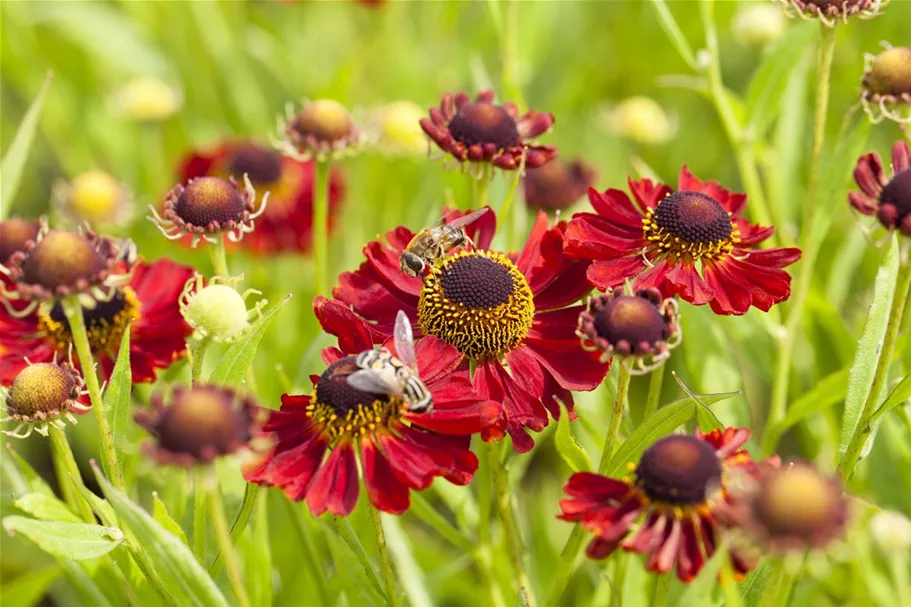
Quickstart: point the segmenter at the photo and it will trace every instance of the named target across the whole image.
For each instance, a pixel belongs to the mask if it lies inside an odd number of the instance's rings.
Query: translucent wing
[[[455,219],[447,224],[445,226],[455,231],[456,230],[472,223],[489,210],[488,208],[484,208]]]
[[[378,394],[396,395],[401,396],[402,392],[402,388],[400,384],[390,378],[384,373],[369,369],[363,369],[353,373],[347,377],[348,384],[361,391]]]
[[[406,314],[400,309],[397,314],[394,329],[394,340],[397,356],[399,360],[412,369],[417,370],[417,364],[414,346],[413,334],[410,322]]]

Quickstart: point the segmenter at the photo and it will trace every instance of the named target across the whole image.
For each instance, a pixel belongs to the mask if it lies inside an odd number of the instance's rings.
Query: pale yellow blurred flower
[[[786,17],[779,8],[769,3],[757,3],[751,2],[739,9],[732,20],[731,27],[735,40],[744,45],[762,47],[770,45],[782,38],[786,30]]]
[[[675,122],[670,119],[662,107],[653,99],[643,96],[633,96],[612,107],[605,108],[601,116],[602,127],[614,134],[642,144],[663,144],[673,137],[677,129]]]
[[[127,222],[132,218],[133,208],[131,196],[126,187],[109,174],[100,170],[90,170],[79,175],[70,182],[61,181],[55,184],[53,191],[53,201],[56,211],[75,223],[80,224],[87,221],[92,227],[116,225]]]
[[[111,100],[116,111],[129,118],[140,121],[160,121],[168,118],[179,110],[183,102],[181,91],[157,78],[146,76],[142,76],[129,81],[114,93]]]
[[[377,147],[382,152],[397,156],[409,156],[426,155],[428,147],[428,138],[420,126],[420,120],[425,117],[426,111],[415,103],[405,100],[400,100],[386,104],[375,109],[371,112],[369,120],[369,129]]]

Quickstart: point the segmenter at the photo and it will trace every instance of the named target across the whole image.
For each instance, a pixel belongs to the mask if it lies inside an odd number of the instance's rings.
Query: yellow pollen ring
[[[527,335],[531,327],[535,311],[532,292],[525,278],[512,261],[501,254],[483,250],[472,250],[459,253],[436,262],[425,277],[418,304],[418,321],[424,333],[434,335],[458,349],[467,356],[477,359],[498,356],[517,347]],[[463,258],[484,257],[502,266],[509,274],[512,280],[513,288],[505,303],[489,308],[471,308],[461,303],[450,300],[445,294],[441,280]]]
[[[93,351],[107,351],[117,348],[129,323],[139,319],[141,303],[133,290],[128,287],[123,287],[122,292],[124,297],[123,308],[110,319],[86,319],[86,329],[90,346]],[[65,323],[54,320],[49,314],[41,314],[38,321],[39,327],[48,338],[53,341],[57,349],[61,351],[67,351],[72,343],[72,338],[69,328]]]
[[[388,400],[375,400],[368,406],[359,405],[355,408],[348,411],[343,419],[330,404],[323,403],[317,400],[315,386],[311,395],[310,403],[306,409],[307,413],[311,420],[321,428],[325,436],[333,443],[338,439],[351,439],[365,437],[379,430],[389,431],[395,424],[399,423],[404,409],[404,400],[393,396]]]
[[[741,240],[741,234],[736,223],[731,221],[731,235],[725,239],[707,243],[686,241],[659,226],[655,220],[655,208],[649,208],[646,215],[642,220],[644,237],[650,242],[649,247],[656,251],[660,256],[673,255],[679,260],[680,258],[720,260],[730,255],[733,249]],[[732,212],[727,212],[728,217],[732,217]]]

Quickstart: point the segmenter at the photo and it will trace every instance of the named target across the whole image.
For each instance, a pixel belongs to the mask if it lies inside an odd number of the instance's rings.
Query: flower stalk
[[[83,497],[80,488],[84,488],[84,484],[66,435],[62,429],[50,423],[48,428],[52,454],[55,470],[59,479],[60,488],[66,502],[72,510],[80,514],[85,521],[91,523],[95,523],[95,518],[90,506]]]
[[[250,603],[244,586],[239,563],[231,538],[221,496],[214,478],[203,479],[206,489],[203,493],[207,496],[209,508],[217,541],[225,562],[228,576],[237,601],[240,607],[249,607]]]
[[[650,374],[649,384],[646,403],[642,419],[642,423],[648,420],[658,409],[663,382],[665,368],[665,364],[662,363],[659,367],[655,368]]]
[[[399,604],[398,599],[398,592],[396,586],[396,578],[389,555],[381,517],[379,510],[371,505],[368,510],[372,526],[377,542],[377,546],[380,558],[380,563],[383,574],[388,607],[395,607]]]
[[[224,237],[222,235],[218,235],[216,243],[210,244],[208,248],[213,269],[214,275],[217,276],[228,277],[229,275]]]
[[[68,322],[80,364],[86,383],[93,411],[98,424],[102,447],[102,455],[105,471],[113,484],[118,490],[125,491],[125,487],[121,467],[114,446],[112,433],[106,417],[101,391],[85,324],[83,308],[75,296],[70,296],[61,300],[61,305]]]
[[[317,159],[315,161],[315,177],[313,187],[314,210],[313,219],[313,248],[315,267],[315,278],[316,294],[322,295],[327,293],[328,285],[327,265],[328,261],[328,236],[329,196],[331,159]]]

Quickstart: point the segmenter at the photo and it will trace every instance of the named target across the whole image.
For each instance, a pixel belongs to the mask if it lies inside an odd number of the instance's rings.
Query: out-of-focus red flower
[[[863,155],[859,158],[854,171],[854,178],[861,191],[850,191],[849,198],[850,205],[863,214],[876,216],[882,225],[890,230],[898,229],[904,236],[911,236],[911,149],[906,141],[897,141],[892,147],[892,179],[888,178],[884,172],[882,162],[878,154],[874,152]]]

